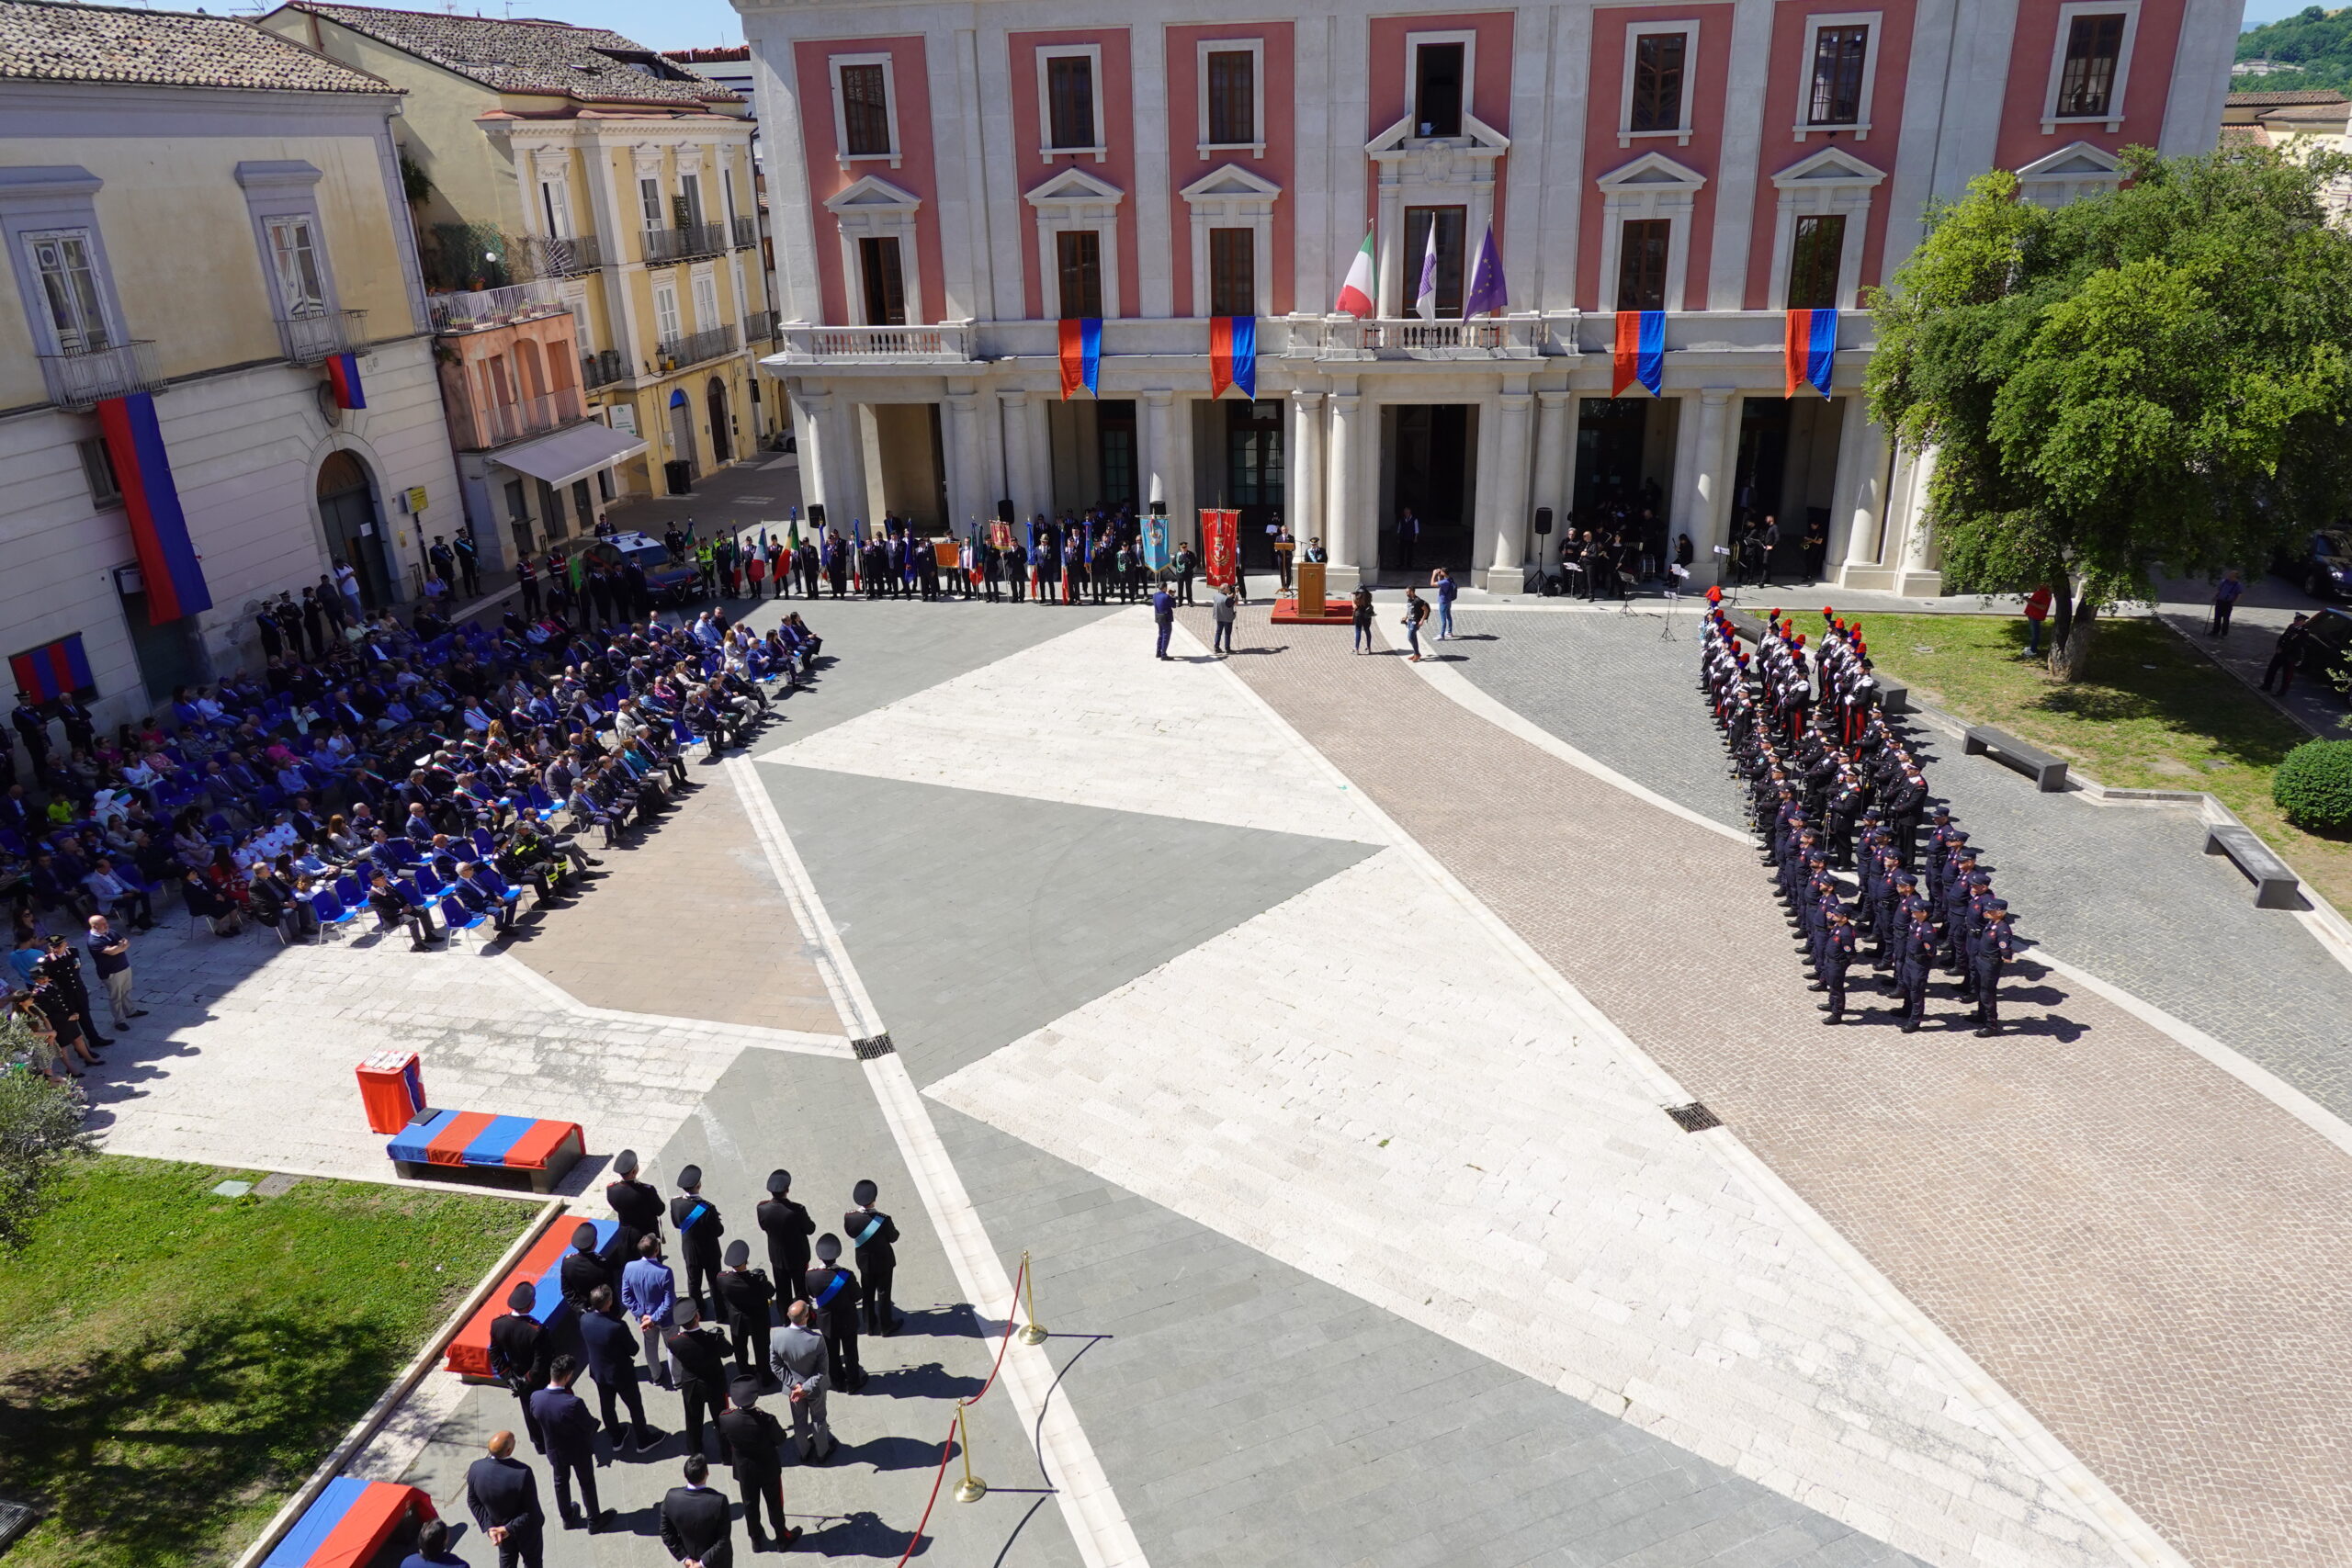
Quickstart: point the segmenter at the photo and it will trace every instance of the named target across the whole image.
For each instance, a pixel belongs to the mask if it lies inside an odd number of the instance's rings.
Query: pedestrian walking
[[[1233,629],[1238,613],[1235,592],[1230,587],[1216,588],[1212,608],[1215,629],[1213,653],[1228,656],[1232,650]]]
[[[1353,653],[1362,654],[1374,652],[1373,624],[1374,610],[1373,593],[1370,587],[1360,583],[1351,594],[1351,608],[1353,633]]]
[[[1406,591],[1406,601],[1402,622],[1406,628],[1410,649],[1409,661],[1421,662],[1420,631],[1430,614],[1430,607],[1427,602],[1419,597],[1417,590],[1408,586]]]
[[[1454,636],[1453,615],[1459,586],[1445,568],[1433,570],[1430,581],[1436,596],[1439,625],[1437,640],[1452,640]]]
[[[2279,637],[2262,680],[2260,689],[2267,693],[2271,691],[2274,679],[2278,682],[2277,692],[2282,697],[2287,694],[2309,640],[2309,615],[2296,614]]]
[[[1151,604],[1156,628],[1156,658],[1160,660],[1169,660],[1169,649],[1173,626],[1174,600],[1163,583],[1152,595]]]
[[[2216,585],[2211,602],[2211,618],[2208,634],[2217,638],[2225,637],[2230,629],[2232,614],[2244,591],[2238,570],[2231,569],[2225,572],[2222,581]]]

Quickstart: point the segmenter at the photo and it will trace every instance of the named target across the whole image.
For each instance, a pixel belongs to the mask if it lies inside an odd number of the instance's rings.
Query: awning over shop
[[[494,454],[494,462],[559,487],[624,458],[643,452],[648,444],[640,437],[591,421]]]

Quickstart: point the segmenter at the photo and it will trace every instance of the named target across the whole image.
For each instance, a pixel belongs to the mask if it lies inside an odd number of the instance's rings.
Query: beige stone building
[[[282,6],[259,25],[399,85],[407,96],[399,138],[446,362],[466,359],[465,395],[480,408],[456,419],[469,515],[490,558],[584,532],[608,501],[664,491],[752,452],[784,419],[772,388],[763,402],[752,367],[775,331],[759,252],[749,107],[739,96],[614,32],[562,25],[308,3]],[[483,330],[505,331],[559,307],[572,316],[572,363],[552,357],[544,326],[492,377],[485,355],[454,341]],[[469,431],[501,438],[468,447]]]

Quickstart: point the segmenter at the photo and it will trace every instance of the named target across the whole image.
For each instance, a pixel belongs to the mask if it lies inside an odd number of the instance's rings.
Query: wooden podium
[[[1326,587],[1326,564],[1318,561],[1300,561],[1295,567],[1295,595],[1297,602],[1297,613],[1304,618],[1320,618],[1325,613]]]

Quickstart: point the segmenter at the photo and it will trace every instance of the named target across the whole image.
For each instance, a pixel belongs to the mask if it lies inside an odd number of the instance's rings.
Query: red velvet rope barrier
[[[955,1456],[957,1425],[952,1424],[943,1446],[943,1452],[932,1490],[917,1529],[896,1568],[904,1568],[923,1539],[948,1463]],[[1021,1292],[1029,1264],[1024,1258],[1013,1283],[1013,1299],[1000,1342],[1000,1348],[989,1375],[980,1391],[957,1404],[958,1412],[978,1404],[994,1385],[1010,1344],[1013,1326],[1012,1312],[1017,1312],[1022,1298]]]

